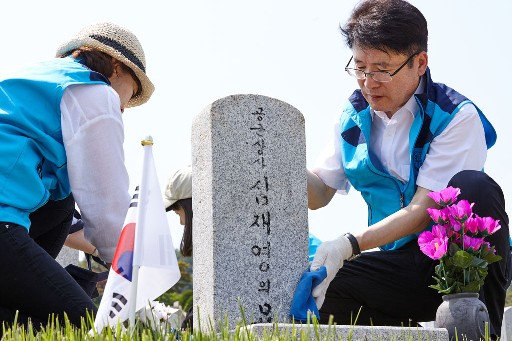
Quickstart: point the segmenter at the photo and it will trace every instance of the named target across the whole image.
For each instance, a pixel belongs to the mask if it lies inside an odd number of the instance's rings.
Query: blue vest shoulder
[[[89,69],[71,58],[58,58],[39,63],[19,71],[10,77],[0,81],[0,152],[2,159],[0,174],[0,221],[16,223],[28,228],[30,224],[28,214],[41,206],[49,199],[57,200],[69,196],[70,188],[67,170],[67,160],[62,138],[60,104],[63,93],[68,86],[82,84],[109,84],[108,80],[100,74]]]

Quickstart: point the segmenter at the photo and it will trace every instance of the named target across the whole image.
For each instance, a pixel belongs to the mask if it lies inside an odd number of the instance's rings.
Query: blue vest
[[[340,121],[341,131],[341,150],[344,170],[348,179],[353,187],[361,193],[368,206],[368,225],[372,225],[408,205],[411,201],[416,191],[416,181],[419,170],[425,159],[432,140],[442,132],[462,106],[471,102],[465,97],[443,84],[432,82],[429,69],[426,70],[426,84],[424,93],[414,95],[419,107],[418,111],[415,115],[409,135],[409,150],[411,163],[409,179],[408,183],[403,183],[377,166],[376,160],[370,156],[369,147],[372,121],[369,104],[364,98],[360,90],[356,90],[349,99],[342,113]],[[484,128],[487,148],[491,147],[496,142],[496,132],[481,111],[477,108],[480,117]],[[393,250],[401,247],[418,236],[416,234],[407,236],[389,244],[379,247],[384,250]]]
[[[30,225],[29,214],[45,204],[49,199],[58,200],[65,198],[70,194],[70,186],[67,171],[67,160],[62,138],[60,102],[63,94],[67,86],[81,84],[111,84],[104,76],[93,71],[71,58],[60,58],[36,64],[0,81],[0,221],[20,224],[28,229]]]

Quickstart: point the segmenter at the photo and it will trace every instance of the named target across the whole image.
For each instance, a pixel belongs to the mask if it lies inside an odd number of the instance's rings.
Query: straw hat
[[[180,169],[169,178],[168,183],[165,190],[164,199],[164,205],[166,210],[177,201],[185,199],[192,198],[192,170],[191,166],[188,166]]]
[[[92,24],[84,28],[74,37],[59,47],[56,53],[57,58],[65,56],[74,50],[82,46],[93,48],[106,53],[115,58],[130,68],[138,78],[142,86],[140,93],[135,97],[129,100],[127,107],[132,107],[140,105],[148,101],[154,90],[154,86],[146,74],[146,64],[144,52],[140,43],[136,36],[128,30],[115,24],[107,22]]]

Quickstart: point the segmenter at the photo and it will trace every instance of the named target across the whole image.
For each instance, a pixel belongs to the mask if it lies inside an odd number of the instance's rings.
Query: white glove
[[[324,301],[327,289],[330,283],[334,278],[338,271],[343,265],[344,261],[352,256],[353,252],[352,246],[348,238],[343,235],[334,240],[324,242],[318,247],[314,258],[310,267],[310,271],[317,271],[321,266],[325,266],[327,271],[327,277],[311,291],[316,302],[317,308],[320,309]]]

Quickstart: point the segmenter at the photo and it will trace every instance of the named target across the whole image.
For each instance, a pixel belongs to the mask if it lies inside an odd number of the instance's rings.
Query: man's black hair
[[[367,48],[376,49],[389,53],[389,52],[400,53],[410,55],[419,51],[427,51],[428,37],[427,21],[421,12],[415,7],[406,1],[400,0],[364,0],[355,7],[350,17],[344,27],[340,27],[341,33],[345,37],[346,43],[351,49],[355,46],[365,49]]]

